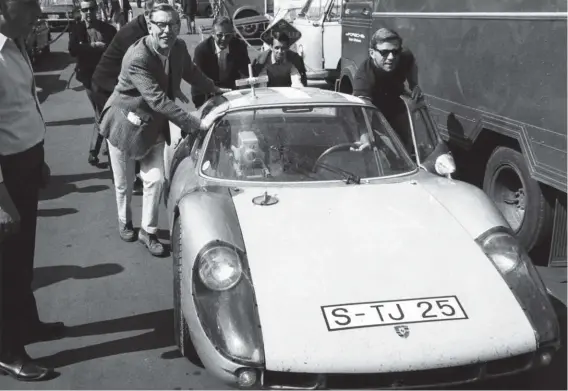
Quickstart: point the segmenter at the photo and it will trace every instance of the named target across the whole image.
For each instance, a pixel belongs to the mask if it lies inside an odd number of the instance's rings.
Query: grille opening
[[[521,355],[497,360],[491,361],[486,364],[486,372],[489,376],[493,375],[497,375],[520,371],[527,369],[531,365],[534,355],[531,353]]]
[[[302,388],[314,388],[317,384],[318,378],[318,374],[305,373],[285,372],[265,371],[263,375],[263,386],[271,387],[272,386],[282,386]]]

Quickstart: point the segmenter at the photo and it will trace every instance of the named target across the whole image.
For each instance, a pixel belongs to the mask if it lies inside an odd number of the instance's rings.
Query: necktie
[[[227,62],[228,50],[222,50],[219,54],[218,62],[219,68],[219,79],[221,79],[225,77],[227,70]]]

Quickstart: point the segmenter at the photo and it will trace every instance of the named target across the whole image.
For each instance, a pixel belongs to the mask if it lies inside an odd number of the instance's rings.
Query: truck
[[[294,48],[304,59],[310,80],[325,80],[335,89],[345,93],[352,93],[353,80],[359,65],[367,58],[371,36],[381,27],[391,28],[401,35],[404,47],[412,51],[418,63],[420,85],[437,128],[449,146],[458,169],[456,178],[479,186],[491,197],[510,225],[521,243],[530,253],[555,297],[566,304],[566,260],[567,232],[566,228],[567,142],[567,3],[563,0],[463,0],[457,1],[419,0],[307,0],[305,5],[292,23],[303,35]]]

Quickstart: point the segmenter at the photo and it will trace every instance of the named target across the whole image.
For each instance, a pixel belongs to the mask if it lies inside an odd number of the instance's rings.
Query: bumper
[[[265,389],[385,389],[400,388],[411,389],[416,388],[449,386],[483,381],[505,376],[513,375],[546,365],[550,362],[554,350],[543,350],[538,352],[526,354],[509,358],[457,367],[399,373],[349,374],[315,374],[284,372],[276,372],[266,371],[260,375],[260,388]]]

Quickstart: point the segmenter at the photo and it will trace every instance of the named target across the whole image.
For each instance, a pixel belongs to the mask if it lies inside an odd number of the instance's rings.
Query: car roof
[[[333,91],[310,87],[299,88],[289,87],[264,87],[262,88],[255,88],[255,95],[253,95],[251,89],[236,90],[223,94],[223,97],[227,99],[228,110],[233,110],[245,108],[272,106],[293,105],[298,104],[339,105],[344,104],[366,106],[372,106],[362,99],[355,96]]]

